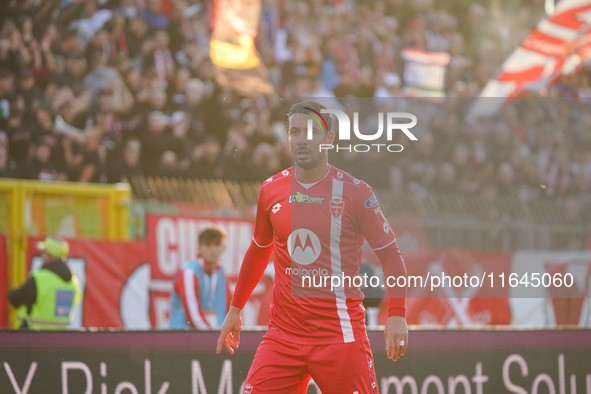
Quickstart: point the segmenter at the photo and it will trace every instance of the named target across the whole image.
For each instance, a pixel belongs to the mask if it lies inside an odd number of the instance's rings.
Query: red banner
[[[499,325],[507,325],[511,323],[511,312],[509,304],[509,289],[497,287],[493,295],[489,289],[462,288],[462,286],[438,287],[434,293],[430,292],[428,276],[438,276],[444,273],[449,277],[468,275],[480,276],[484,274],[495,276],[503,272],[511,272],[512,254],[507,252],[473,251],[458,249],[448,249],[444,250],[410,250],[403,253],[408,276],[422,277],[427,285],[422,288],[414,286],[408,290],[407,311],[407,323],[425,326],[446,326],[451,327]],[[382,305],[378,322],[384,325],[387,318],[387,299]],[[376,263],[377,259],[373,253],[367,253],[363,257]],[[495,298],[484,298],[494,295]]]
[[[226,250],[221,257],[221,263],[230,279],[230,286],[232,290],[242,262],[243,257],[251,241],[252,237],[254,222],[249,220],[190,217],[148,214],[146,219],[147,227],[148,254],[151,268],[150,289],[150,318],[154,328],[168,328],[170,292],[172,288],[172,280],[183,264],[196,258],[198,250],[198,235],[201,229],[214,223],[227,231]],[[268,310],[272,285],[271,277],[262,280],[255,292],[245,307],[244,313],[245,325],[263,325],[267,323]]]
[[[82,287],[83,299],[74,319],[73,327],[130,328],[151,328],[148,326],[139,324],[142,319],[142,307],[146,312],[148,308],[148,301],[147,297],[142,297],[142,290],[148,286],[149,275],[142,277],[141,273],[148,267],[145,243],[135,242],[90,241],[74,239],[68,240],[70,244],[70,253],[68,261],[78,278]],[[43,264],[35,243],[43,239],[33,237],[28,240],[27,256],[28,270],[37,269]],[[143,298],[145,305],[141,305]]]
[[[424,278],[445,275],[457,278],[466,275],[495,282],[493,296],[487,288],[465,287],[461,285],[437,287],[434,292],[429,292],[428,284],[424,287],[411,286],[408,292],[407,313],[408,323],[422,326],[471,327],[483,327],[493,325],[552,327],[565,324],[582,327],[591,327],[590,297],[591,289],[591,251],[572,252],[524,251],[515,252],[475,251],[456,249],[442,250],[407,250],[403,252],[409,276]],[[74,327],[92,327],[138,329],[167,329],[172,279],[183,263],[195,257],[199,230],[209,224],[214,223],[225,228],[228,233],[228,247],[222,258],[222,263],[230,277],[232,287],[244,254],[251,240],[253,222],[244,220],[147,215],[148,243],[70,240],[71,251],[69,262],[79,279],[83,290],[83,300],[74,320]],[[273,272],[271,263],[267,272],[253,293],[242,314],[244,326],[267,325],[273,284]],[[570,287],[561,289],[551,286],[538,287],[539,295],[533,298],[522,292],[530,289],[518,285],[534,275],[546,278],[570,275],[574,284]],[[34,244],[41,238],[29,238],[27,253],[28,269],[38,269],[42,263]],[[7,280],[6,238],[0,235],[0,280]],[[6,290],[0,300],[1,323],[6,327]],[[363,256],[374,264],[378,263],[373,251]],[[384,309],[377,322],[383,324],[386,318]],[[509,282],[509,274],[517,276]]]
[[[0,328],[7,328],[7,320],[8,312],[7,308],[8,304],[7,292],[6,290],[8,287],[8,266],[7,243],[7,239],[5,235],[0,235],[0,281],[3,285],[0,288]]]

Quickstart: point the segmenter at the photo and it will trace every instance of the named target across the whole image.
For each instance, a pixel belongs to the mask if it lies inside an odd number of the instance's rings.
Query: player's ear
[[[329,143],[330,143],[331,145],[334,140],[335,136],[335,132],[333,131],[329,131],[327,135]]]

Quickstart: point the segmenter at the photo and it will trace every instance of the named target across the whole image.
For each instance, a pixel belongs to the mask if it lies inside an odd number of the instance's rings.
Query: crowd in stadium
[[[436,107],[427,125],[422,124],[418,144],[405,144],[405,154],[337,154],[330,160],[376,187],[419,193],[457,191],[488,196],[504,193],[515,195],[588,198],[591,191],[591,113],[584,99],[591,90],[587,73],[566,80],[548,90],[545,95],[578,97],[573,101],[530,101],[517,103],[493,119],[466,126],[463,121],[468,98],[475,96],[514,47],[529,33],[544,10],[540,0],[451,2],[440,0],[383,0],[347,1],[263,0],[257,47],[277,94],[268,98],[241,97],[216,83],[208,49],[212,1],[201,0],[9,0],[0,5],[0,169],[1,177],[88,182],[117,182],[137,175],[262,180],[290,165],[285,118],[293,97],[337,97],[353,104],[360,97],[401,97],[402,62],[399,51],[405,47],[447,52],[452,56],[446,83],[447,97],[458,97]],[[408,109],[423,107],[422,102],[408,101]]]

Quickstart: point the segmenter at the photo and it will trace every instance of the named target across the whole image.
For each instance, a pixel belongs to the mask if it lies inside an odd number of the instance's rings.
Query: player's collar
[[[326,178],[333,168],[331,164],[328,164],[327,170],[323,177],[321,178],[317,181],[310,183],[304,183],[300,182],[297,178],[296,170],[295,165],[293,171],[296,182],[306,189],[308,189],[317,184],[321,182]]]

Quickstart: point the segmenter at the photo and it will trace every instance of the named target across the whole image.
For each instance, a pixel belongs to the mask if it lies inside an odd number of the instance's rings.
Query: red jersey
[[[330,344],[356,341],[365,337],[365,311],[362,305],[363,293],[350,283],[331,289],[331,277],[356,277],[359,270],[364,237],[375,251],[395,243],[395,235],[384,217],[371,186],[330,165],[327,173],[322,179],[312,184],[302,184],[295,178],[293,166],[264,181],[259,196],[255,229],[253,240],[260,247],[274,246],[274,259],[275,277],[268,335],[283,340],[305,344]],[[329,278],[325,286],[315,287],[310,280],[322,281],[324,276]],[[302,275],[312,278],[302,284]]]

